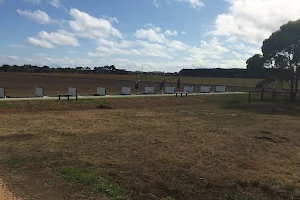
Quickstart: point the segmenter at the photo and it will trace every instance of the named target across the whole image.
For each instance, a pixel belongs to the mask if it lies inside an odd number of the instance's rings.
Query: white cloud
[[[61,6],[60,1],[61,0],[49,0],[49,2],[48,0],[49,4],[56,8],[59,8]]]
[[[187,2],[191,5],[189,6],[193,8],[198,8],[204,6],[204,3],[200,0],[177,0],[175,1],[182,2]]]
[[[77,40],[72,33],[66,31],[60,30],[59,32],[55,32],[49,33],[45,31],[41,31],[37,36],[37,38],[28,37],[28,42],[33,45],[48,48],[54,48],[53,44],[69,46],[80,46],[79,42]]]
[[[77,9],[71,9],[69,13],[75,19],[70,21],[69,20],[69,25],[74,32],[78,35],[82,37],[87,37],[93,39],[101,37],[113,37],[122,38],[122,33],[121,35],[120,31],[113,27],[110,21],[106,19],[102,18],[96,18],[91,16],[87,13],[81,11]]]
[[[229,4],[229,12],[218,15],[215,24],[215,28],[211,33],[215,35],[226,36],[232,39],[242,40],[248,43],[258,44],[261,45],[263,40],[269,37],[271,33],[279,29],[282,24],[286,23],[291,20],[296,20],[300,18],[300,5],[298,0],[251,0],[226,0]]]
[[[207,58],[214,59],[220,59],[220,56],[225,53],[229,52],[229,49],[225,47],[219,42],[218,38],[214,38],[208,42],[206,41],[201,41],[201,43],[200,47],[192,47],[188,50],[191,52],[191,57],[190,55],[189,60],[192,60],[196,62],[203,62],[203,59]]]
[[[216,66],[220,68],[245,68],[246,64],[244,59],[223,59],[225,60],[221,60],[219,63],[215,63],[213,67]]]
[[[159,6],[158,0],[153,0],[153,4],[157,9]]]
[[[109,22],[114,23],[119,23],[119,22],[118,18],[114,17],[106,16],[107,15],[102,15],[103,18],[108,20]]]
[[[128,48],[132,46],[133,46],[133,42],[131,41],[126,40],[122,40],[118,42],[104,39],[103,38],[98,40],[98,45],[101,46],[113,47],[120,48]]]
[[[149,23],[145,25],[145,28],[152,29],[156,31],[156,32],[160,32],[161,30],[161,28],[159,27],[157,27],[151,23]]]
[[[90,66],[92,65],[92,61],[88,59],[84,58],[72,57],[73,58],[65,56],[60,58],[56,58],[49,55],[43,54],[34,54],[36,55],[32,58],[29,58],[31,63],[37,65],[41,66],[46,65],[53,67],[66,67],[85,66]]]
[[[164,46],[160,44],[155,43],[151,43],[144,41],[138,41],[136,42],[139,47],[140,47],[139,51],[141,52],[141,55],[154,57],[158,57],[172,59],[172,58],[167,52],[167,48]]]
[[[168,53],[168,47],[164,45],[162,45],[158,43],[152,43],[145,41],[140,40],[134,41],[123,40],[115,41],[103,39],[99,39],[98,42],[99,47],[98,45],[97,51],[102,52],[100,53],[90,52],[89,55],[92,56],[103,56],[104,54],[111,55],[123,55],[132,56],[155,57],[166,58],[170,59],[171,57]],[[170,49],[175,50],[182,48],[180,45],[182,45],[180,42],[176,41],[174,43],[170,43]]]
[[[204,6],[204,3],[200,0],[164,0],[169,4],[174,1],[175,2],[180,2],[189,3],[190,7],[195,9]],[[163,0],[153,0],[153,5],[158,8],[160,5],[160,3],[159,2]]]
[[[260,47],[257,45],[246,45],[242,43],[238,43],[240,44],[233,44],[231,47],[231,49],[236,50],[247,53],[254,54],[262,54]]]
[[[152,27],[148,29],[141,29],[137,30],[134,36],[139,39],[145,39],[151,42],[164,43],[166,42],[166,39],[163,33],[159,32],[161,31],[161,28],[157,27]],[[148,25],[151,26],[153,25]]]
[[[186,32],[184,31],[181,32],[182,35],[186,35]]]
[[[24,2],[29,3],[36,5],[37,5],[41,4],[41,0],[24,0]]]
[[[0,55],[0,65],[8,64],[9,65],[14,65],[18,64],[16,65],[24,64],[24,62],[22,62],[22,61],[18,56],[12,55]]]
[[[156,57],[172,59],[170,55],[169,57],[166,46],[156,43],[150,43],[146,41],[143,41],[139,40],[134,42],[128,41],[123,40],[119,42],[104,40],[105,39],[101,39],[98,41],[99,45],[97,49],[98,52],[89,52],[89,56],[103,56],[104,54],[113,55],[122,55],[133,56]]]
[[[0,55],[0,59],[14,60],[18,60],[19,59],[18,56],[10,56]]]
[[[168,41],[167,46],[168,47],[172,50],[176,50],[175,51],[177,50],[182,51],[187,49],[188,47],[189,49],[189,46],[180,41],[174,40],[170,40],[172,41]]]
[[[252,56],[248,54],[244,54],[238,53],[234,51],[232,51],[232,53],[234,57],[234,58],[243,59],[247,59]]]
[[[140,54],[137,50],[133,49],[128,50],[126,49],[122,49],[114,47],[98,47],[97,50],[104,53],[112,55],[140,55]],[[96,52],[96,54],[89,53],[90,57],[91,55],[93,56],[98,55],[96,56],[100,55],[100,54]]]
[[[26,45],[18,44],[10,44],[9,46],[12,48],[26,48],[27,46]]]
[[[53,47],[55,46],[50,43],[49,42],[38,39],[31,37],[29,37],[27,41],[28,41],[28,43],[32,45],[41,47],[46,48],[55,48]]]
[[[173,31],[173,32],[170,30],[168,30],[164,32],[165,35],[170,36],[177,36],[178,34],[178,32],[177,31]]]
[[[42,31],[38,34],[38,38],[45,40],[58,45],[76,46],[80,46],[77,40],[72,33],[66,32],[67,31],[63,31],[48,33],[44,31]]]
[[[23,16],[27,17],[41,24],[47,24],[55,22],[55,21],[51,19],[51,18],[48,14],[43,11],[39,10],[33,11],[34,12],[27,10],[23,10],[17,9],[18,14],[22,15]]]

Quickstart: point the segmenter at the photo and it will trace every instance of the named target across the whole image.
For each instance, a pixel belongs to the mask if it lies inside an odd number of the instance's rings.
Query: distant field
[[[68,87],[72,86],[77,88],[79,93],[83,95],[94,94],[97,86],[107,88],[108,94],[119,94],[121,91],[121,87],[126,86],[134,87],[134,82],[137,76],[129,75],[104,75],[82,74],[44,74],[10,73],[0,73],[0,87],[5,88],[7,96],[33,96],[35,93],[35,87],[43,87],[46,95],[55,95],[59,93],[66,93]],[[212,85],[210,86],[221,85],[227,85],[229,91],[247,91],[255,86],[260,80],[252,79],[228,78],[209,78],[187,77],[181,77],[182,85],[194,85],[196,91],[200,91],[200,85]],[[162,80],[166,80],[167,85],[175,85],[178,77],[160,76],[143,76],[139,76],[141,81],[140,92],[143,92],[144,86],[149,86],[158,88],[159,84]],[[214,90],[214,87],[211,88]]]
[[[7,189],[23,199],[41,200],[86,199],[118,200],[122,199],[141,200],[190,200],[282,200],[299,198],[300,159],[299,154],[300,105],[282,102],[273,103],[261,102],[247,102],[247,95],[225,95],[223,96],[197,96],[185,98],[166,97],[144,98],[127,98],[100,100],[56,101],[0,102],[0,177],[7,186]]]

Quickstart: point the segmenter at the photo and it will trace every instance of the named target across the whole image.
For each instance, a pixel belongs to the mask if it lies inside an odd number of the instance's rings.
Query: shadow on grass
[[[299,101],[295,102],[282,101],[278,102],[262,101],[251,102],[245,101],[227,101],[223,102],[220,102],[220,108],[223,109],[234,110],[238,110],[246,112],[258,114],[273,115],[277,115],[296,116],[300,116],[300,103]]]

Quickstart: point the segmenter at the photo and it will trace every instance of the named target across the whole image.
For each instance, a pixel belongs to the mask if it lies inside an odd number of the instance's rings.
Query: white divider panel
[[[226,86],[216,86],[216,92],[225,93],[226,91]]]
[[[131,95],[132,92],[131,89],[132,91],[131,87],[122,87],[122,95]]]
[[[209,86],[201,86],[200,91],[202,93],[210,93],[211,91],[211,87]]]
[[[0,98],[5,98],[5,90],[2,88],[0,88]]]
[[[192,86],[184,86],[184,92],[193,93],[194,87]]]
[[[36,90],[36,96],[39,97],[43,97],[44,95],[44,93],[43,88],[41,88],[37,87]]]
[[[77,94],[77,89],[75,88],[69,87],[68,90],[68,94],[72,96],[76,96]]]
[[[165,89],[165,93],[168,94],[175,94],[175,87],[166,87]]]
[[[106,89],[101,87],[97,87],[97,95],[102,96],[106,96]]]
[[[154,94],[154,87],[145,87],[145,94]]]

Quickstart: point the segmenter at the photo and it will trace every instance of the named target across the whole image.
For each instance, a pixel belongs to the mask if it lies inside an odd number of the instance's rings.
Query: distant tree
[[[279,30],[275,32],[267,39],[263,43],[262,49],[264,62],[264,68],[270,68],[275,69],[274,72],[269,80],[272,81],[287,82],[290,87],[290,99],[293,100],[295,99],[298,92],[298,85],[300,74],[300,20],[296,20],[298,21],[293,21],[281,26]]]
[[[252,70],[261,69],[264,67],[264,58],[263,56],[259,54],[256,54],[250,58],[246,61],[247,67],[248,70]]]
[[[112,65],[109,67],[111,71],[115,71],[116,69],[114,65]]]
[[[76,71],[80,71],[83,70],[83,67],[76,67],[76,69],[75,67]]]

